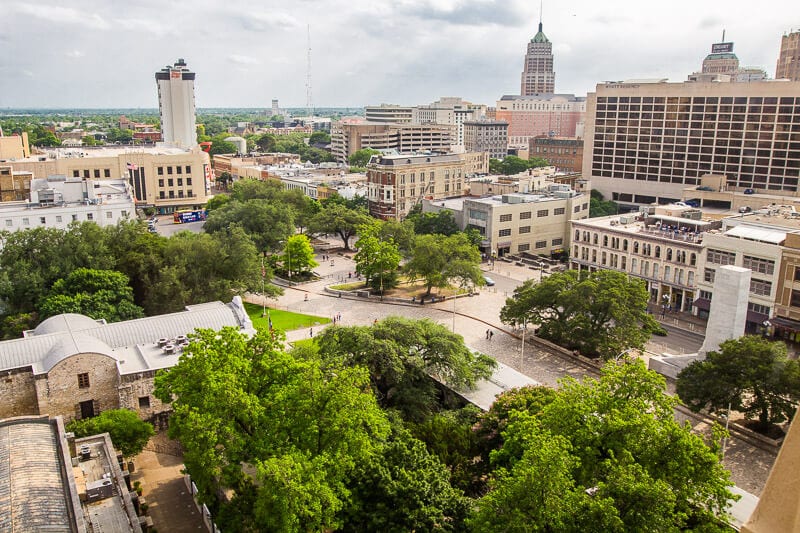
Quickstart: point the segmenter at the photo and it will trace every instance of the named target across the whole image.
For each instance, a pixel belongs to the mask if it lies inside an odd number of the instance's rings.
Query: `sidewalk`
[[[693,315],[689,312],[664,311],[663,307],[655,303],[648,303],[648,311],[655,319],[661,323],[696,333],[705,336],[706,330],[707,320],[698,317]]]

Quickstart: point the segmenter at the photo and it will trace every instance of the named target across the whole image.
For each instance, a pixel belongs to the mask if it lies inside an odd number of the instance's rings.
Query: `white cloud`
[[[110,27],[109,23],[96,13],[91,13],[87,11],[80,11],[75,9],[52,5],[28,3],[17,3],[12,5],[12,9],[18,13],[31,16],[39,19],[60,24],[73,24],[83,26],[94,29],[107,29]]]
[[[254,65],[259,64],[259,61],[255,58],[249,56],[233,54],[228,56],[228,60],[236,64],[241,65]]]

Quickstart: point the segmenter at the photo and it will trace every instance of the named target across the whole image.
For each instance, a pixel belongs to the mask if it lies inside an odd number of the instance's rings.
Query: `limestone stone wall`
[[[26,415],[36,415],[40,414],[37,397],[34,377],[31,368],[27,367],[0,373],[0,419]]]
[[[146,420],[156,414],[171,410],[171,408],[168,404],[164,404],[153,395],[155,371],[150,371],[122,376],[119,388],[119,403],[121,408],[133,410],[138,414],[140,418]],[[140,398],[148,397],[149,407],[140,405]]]
[[[47,375],[37,376],[36,385],[40,413],[53,416],[60,415],[64,417],[64,421],[67,422],[80,417],[80,402],[94,401],[95,415],[105,410],[119,408],[119,374],[115,360],[104,355],[87,353],[70,356],[56,364]],[[79,374],[88,374],[89,386],[84,388],[79,387]]]

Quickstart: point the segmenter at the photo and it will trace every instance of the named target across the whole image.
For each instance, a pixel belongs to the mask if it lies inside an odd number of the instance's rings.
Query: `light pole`
[[[525,339],[525,335],[527,328],[527,323],[524,319],[523,322],[522,338],[521,351],[521,355],[520,372],[524,372],[524,355]]]
[[[262,289],[262,300],[263,304],[262,313],[262,319],[266,314],[266,306],[265,283],[265,274],[264,259],[264,255],[266,252],[265,250],[262,254],[261,263],[261,267]]]

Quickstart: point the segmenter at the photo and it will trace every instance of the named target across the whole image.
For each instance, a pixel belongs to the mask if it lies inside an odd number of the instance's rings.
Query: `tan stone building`
[[[344,120],[332,125],[331,142],[331,152],[339,163],[346,163],[350,155],[363,148],[371,148],[379,150],[386,150],[393,149],[403,153],[411,153],[425,151],[437,153],[449,153],[451,145],[455,144],[457,130],[455,125],[443,124],[405,124],[373,123],[361,121]]]
[[[0,161],[14,159],[19,159],[30,156],[30,150],[28,142],[28,136],[27,132],[23,132],[21,136],[19,135],[6,136],[0,135]]]
[[[217,154],[212,157],[212,161],[214,170],[214,176],[218,177],[224,172],[228,172],[234,180],[246,177],[262,179],[267,179],[268,177],[266,170],[255,172],[254,167],[269,165],[277,165],[300,164],[300,157],[298,154],[284,153],[267,153],[256,156],[238,156],[234,154]]]
[[[572,241],[570,257],[570,265],[573,269],[593,271],[607,269],[624,272],[631,276],[645,281],[652,302],[662,303],[666,301],[674,310],[691,311],[698,296],[698,264],[703,253],[703,239],[707,232],[720,227],[720,222],[699,219],[700,212],[687,206],[668,206],[643,208],[644,212],[593,218],[572,222]]]
[[[776,69],[776,79],[786,79],[800,83],[800,30],[783,35],[781,41],[781,47]]]
[[[725,187],[730,190],[797,195],[800,176],[800,140],[797,129],[800,125],[800,82],[769,81],[748,83],[673,83],[633,80],[629,82],[600,84],[588,97],[583,173],[606,198],[625,204],[669,203],[681,199],[684,187],[701,186],[701,177],[708,174],[725,175]]]
[[[4,165],[0,164],[0,202],[19,201],[23,201],[29,198],[30,192],[30,185],[33,178],[33,173],[26,171],[14,172],[12,165]]]
[[[207,203],[207,181],[211,176],[211,168],[208,154],[198,149],[186,150],[169,147],[140,148],[56,149],[43,154],[14,161],[8,163],[14,171],[29,171],[36,179],[56,175],[97,179],[127,179],[133,189],[137,206],[154,206],[162,214],[182,209],[196,209]]]
[[[369,208],[372,215],[382,219],[403,219],[413,206],[421,202],[423,198],[440,199],[465,195],[467,191],[466,183],[467,169],[475,159],[468,154],[422,155],[416,154],[373,156],[368,165],[367,176]],[[484,161],[484,153],[479,160]]]
[[[44,321],[22,338],[0,342],[0,371],[5,377],[0,383],[0,418],[37,414],[61,415],[66,421],[89,417],[109,409],[124,408],[134,410],[143,419],[153,418],[169,409],[152,395],[156,371],[176,365],[188,336],[197,328],[220,329],[227,326],[254,333],[253,327],[238,296],[229,305],[218,302],[189,306],[181,312],[109,324],[76,314],[57,315]]]
[[[452,198],[440,201],[424,199],[423,212],[435,212],[446,209],[452,212],[457,223],[461,229],[475,228],[483,238],[480,247],[482,253],[499,257],[522,254],[556,257],[569,250],[570,221],[587,218],[589,213],[589,195],[573,191],[567,186],[551,184],[536,193],[512,193],[476,198]]]

